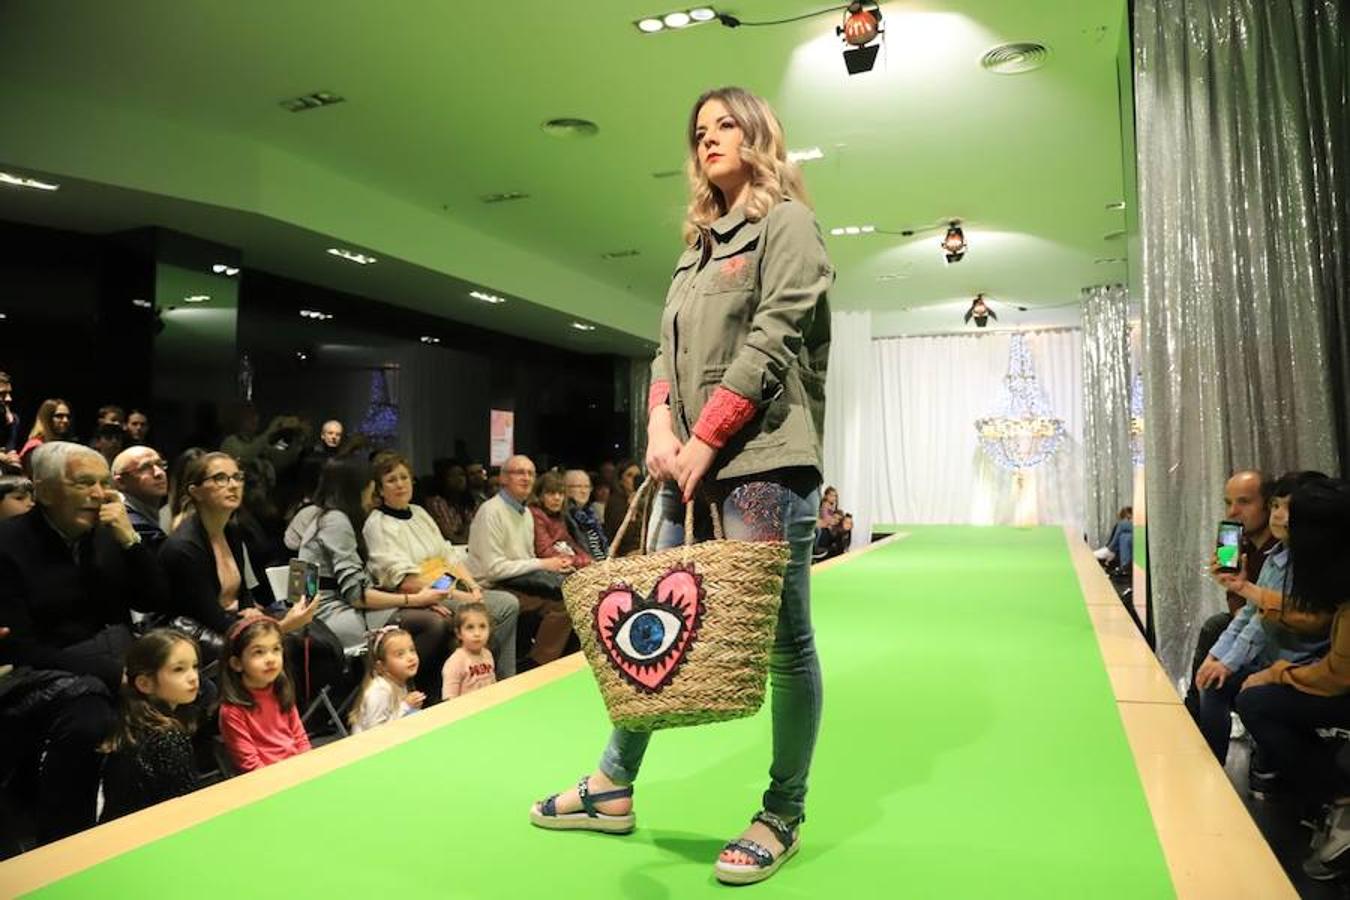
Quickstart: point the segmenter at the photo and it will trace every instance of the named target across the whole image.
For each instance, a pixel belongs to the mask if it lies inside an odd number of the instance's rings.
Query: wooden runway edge
[[[25,853],[0,864],[0,897],[9,898],[28,893],[112,858],[267,797],[510,700],[586,668],[584,656],[576,653],[466,696],[378,728],[332,742],[300,756],[210,786]],[[908,536],[904,532],[893,534],[862,549],[813,566],[813,574],[847,562]]]
[[[1115,696],[1117,707],[1179,900],[1271,900],[1296,899],[1298,895],[1223,770],[1201,736],[1173,686],[1085,542],[1069,526],[1063,530]]]

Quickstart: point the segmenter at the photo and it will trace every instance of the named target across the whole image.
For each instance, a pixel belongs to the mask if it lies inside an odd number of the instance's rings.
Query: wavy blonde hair
[[[750,189],[744,206],[747,220],[758,221],[783,199],[792,199],[811,206],[798,166],[788,160],[783,129],[771,107],[764,99],[740,87],[728,86],[707,91],[698,98],[690,113],[686,135],[688,157],[686,168],[690,189],[690,198],[683,227],[683,238],[690,247],[727,211],[725,200],[720,190],[709,180],[699,165],[696,134],[698,113],[709,100],[721,101],[742,131],[741,158],[751,169]]]

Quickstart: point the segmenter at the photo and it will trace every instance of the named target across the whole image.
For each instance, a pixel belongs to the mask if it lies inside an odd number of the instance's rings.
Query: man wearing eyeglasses
[[[115,723],[115,698],[122,677],[124,653],[131,643],[130,609],[152,612],[166,611],[168,593],[162,572],[131,523],[105,460],[93,449],[65,441],[48,441],[32,453],[37,506],[29,513],[0,522],[0,625],[11,631],[0,647],[0,664],[15,663],[15,671],[5,678],[12,687],[0,696],[0,717],[5,718],[4,739],[20,743],[21,757],[36,759],[36,811],[39,839],[44,843],[93,825],[101,755],[96,751]],[[9,679],[28,679],[29,692],[17,691]],[[13,705],[26,699],[21,712]]]
[[[113,478],[124,499],[128,517],[134,529],[152,552],[156,552],[167,537],[159,522],[159,512],[167,497],[167,464],[158,452],[147,446],[133,446],[119,453],[112,463]]]

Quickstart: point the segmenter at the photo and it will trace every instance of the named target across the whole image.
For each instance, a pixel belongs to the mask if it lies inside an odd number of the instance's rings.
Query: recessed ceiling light
[[[571,327],[579,331],[590,332],[595,330],[596,326],[589,324],[576,321],[572,321]]]
[[[1050,54],[1049,48],[1042,44],[1031,42],[1013,42],[996,47],[985,53],[981,59],[981,66],[991,73],[1009,75],[1025,73],[1041,68],[1045,65]]]
[[[871,225],[857,226],[852,225],[848,226],[836,227],[830,229],[830,234],[836,236],[846,235],[850,236],[854,236],[862,234],[870,234],[875,232],[875,226]]]
[[[529,194],[517,191],[508,191],[485,195],[481,197],[482,203],[492,204],[520,200],[528,198]]]
[[[569,139],[591,137],[597,134],[599,130],[597,125],[593,121],[578,118],[563,117],[547,120],[540,125],[542,131],[549,136],[561,139]]]
[[[811,147],[797,150],[789,150],[787,154],[787,160],[794,162],[803,162],[823,158],[824,154],[820,147]]]
[[[677,11],[666,14],[662,19],[665,26],[671,28],[681,28],[690,24],[691,19],[688,13]]]
[[[1111,211],[1124,210],[1126,207],[1126,201],[1118,201],[1117,202],[1107,203],[1105,209]]]
[[[328,248],[328,253],[361,265],[368,265],[377,262],[376,258],[372,256],[340,248]]]
[[[280,101],[281,106],[291,112],[300,112],[332,105],[343,102],[345,98],[328,91],[316,91],[316,92]]]
[[[319,321],[325,321],[333,319],[334,315],[325,312],[314,310],[303,309],[298,312],[303,317]]]
[[[239,274],[240,268],[221,263],[217,263],[212,265],[212,271],[217,274],[221,274],[228,277],[232,277]]]
[[[441,340],[437,337],[424,335],[420,337],[420,341],[425,344],[440,344]]]
[[[184,297],[184,302],[191,304],[198,304],[207,302],[211,299],[209,295],[196,294],[194,295],[189,295]]]
[[[61,188],[59,184],[48,182],[0,171],[0,184],[16,187],[48,191],[55,191]]]
[[[135,306],[139,308],[148,309],[153,307],[153,303],[149,300],[141,298],[134,298],[131,302],[133,306]]]
[[[692,20],[696,22],[705,22],[710,21],[716,17],[716,11],[709,7],[700,7],[689,10],[689,15]]]
[[[653,18],[648,18],[637,21],[636,25],[639,30],[645,33],[655,33],[661,31],[665,27],[663,22],[659,19]]]
[[[0,313],[0,320],[4,320],[8,318],[7,314],[5,313]]]
[[[469,291],[469,296],[487,303],[494,304],[501,304],[507,301],[503,298],[496,295],[483,292],[477,290]]]
[[[303,351],[296,351],[295,356],[297,360],[302,361],[307,361],[309,357],[307,353]]]

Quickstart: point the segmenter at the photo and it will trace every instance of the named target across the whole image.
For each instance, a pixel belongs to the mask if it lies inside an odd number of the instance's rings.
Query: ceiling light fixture
[[[501,304],[506,302],[504,298],[496,295],[483,292],[476,290],[469,291],[469,296],[490,304]]]
[[[997,316],[987,303],[983,294],[979,293],[973,300],[971,306],[964,315],[964,322],[968,324],[973,320],[978,328],[985,328],[990,317],[997,321]]]
[[[0,184],[16,187],[47,191],[59,191],[60,185],[56,183],[46,182],[36,179],[0,171]]]
[[[211,299],[209,295],[199,294],[189,295],[184,297],[184,302],[191,304],[198,304],[207,302]]]
[[[560,139],[570,139],[591,137],[599,133],[598,125],[592,121],[584,119],[571,117],[561,117],[548,120],[540,124],[541,130],[548,136]]]
[[[876,3],[869,0],[852,0],[845,9],[843,23],[835,30],[849,49],[843,51],[844,62],[849,75],[864,73],[871,70],[884,40],[884,29],[881,24],[882,14]]]
[[[811,147],[798,150],[789,150],[786,157],[789,161],[798,163],[823,158],[824,154],[820,147]]]
[[[1117,211],[1126,209],[1126,201],[1118,201],[1106,204],[1105,209],[1109,211]]]
[[[960,226],[959,220],[952,220],[945,236],[940,245],[943,251],[945,260],[949,265],[962,260],[968,248],[963,231]]]
[[[345,102],[345,98],[328,91],[317,91],[312,93],[280,101],[281,106],[291,112],[301,112]]]
[[[645,17],[633,22],[639,31],[645,34],[655,34],[667,30],[678,30],[713,21],[721,17],[712,7],[696,7],[686,10],[677,10],[657,16]]]
[[[141,298],[133,298],[131,301],[132,305],[138,307],[138,308],[149,309],[153,307],[153,303],[149,300]]]
[[[230,266],[226,264],[218,263],[212,266],[213,273],[224,275],[228,277],[236,276],[240,271],[239,267]]]
[[[325,312],[314,310],[303,309],[298,312],[303,317],[319,321],[325,321],[333,319],[334,315]]]
[[[420,337],[420,341],[425,344],[440,344],[441,342],[440,338],[425,335]]]
[[[378,261],[375,257],[357,252],[348,250],[341,248],[328,248],[327,252],[332,255],[354,262],[361,265],[367,265],[372,264]]]
[[[876,229],[874,225],[855,226],[851,225],[849,226],[835,227],[830,230],[831,235],[838,236],[846,235],[851,236],[874,233]]]
[[[573,321],[570,326],[578,331],[589,332],[595,331],[596,326],[589,324],[576,321]]]

